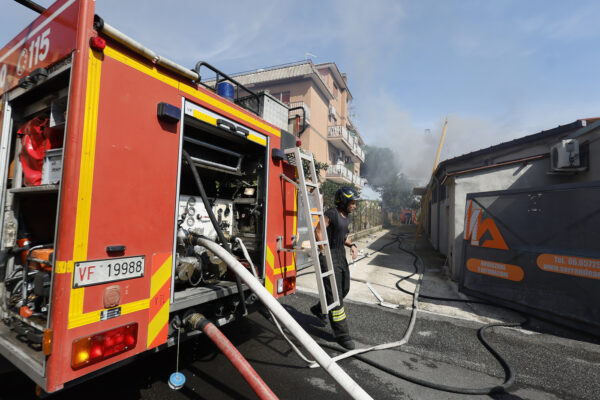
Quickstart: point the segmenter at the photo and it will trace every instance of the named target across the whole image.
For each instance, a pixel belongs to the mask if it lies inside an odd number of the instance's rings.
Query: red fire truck
[[[295,261],[291,252],[278,252],[278,244],[289,247],[296,230],[297,193],[280,178],[283,173],[293,178],[296,169],[285,162],[283,150],[297,145],[295,136],[286,132],[287,127],[268,122],[268,105],[282,106],[267,95],[256,95],[204,62],[189,70],[155,53],[116,30],[94,13],[93,0],[58,0],[0,50],[0,230],[0,353],[49,394],[103,371],[148,350],[164,348],[174,343],[173,321],[194,310],[223,325],[252,306],[252,297],[218,257],[205,248],[184,240],[191,233],[217,239],[216,226],[209,221],[208,209],[212,210],[235,255],[244,263],[248,262],[234,237],[242,240],[264,286],[277,298],[295,290]],[[205,83],[199,74],[203,68],[217,75],[214,85]],[[192,168],[199,172],[208,203],[204,202]]]

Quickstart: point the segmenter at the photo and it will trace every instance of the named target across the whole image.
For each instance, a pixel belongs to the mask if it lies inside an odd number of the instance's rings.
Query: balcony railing
[[[353,173],[347,168],[343,165],[339,164],[335,165],[330,165],[327,170],[327,177],[339,177],[344,178],[351,182],[353,178]]]
[[[366,180],[355,173],[341,164],[336,164],[328,167],[326,176],[329,178],[342,178],[348,183],[354,183],[357,187],[362,188],[366,185]]]
[[[353,150],[353,151],[357,156],[362,161],[364,162],[365,158],[365,155],[363,150],[362,150],[357,144]]]
[[[353,178],[352,182],[358,187],[362,189],[366,184],[366,182],[367,182],[365,178],[361,178],[361,177],[355,174],[353,174]]]
[[[342,138],[344,142],[352,152],[355,155],[359,158],[362,163],[365,159],[364,152],[360,147],[355,137],[349,133],[346,127],[341,125],[331,126],[328,129],[328,138]]]

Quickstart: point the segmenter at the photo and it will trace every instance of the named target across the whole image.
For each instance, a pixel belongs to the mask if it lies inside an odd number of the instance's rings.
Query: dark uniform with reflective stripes
[[[350,339],[349,331],[346,319],[345,311],[343,305],[343,300],[349,292],[350,286],[350,277],[349,266],[346,258],[345,243],[348,233],[348,227],[350,220],[349,216],[343,217],[338,209],[332,207],[323,214],[330,220],[327,229],[327,235],[330,246],[334,272],[339,297],[340,305],[330,310],[329,314],[329,318],[334,334],[338,340]],[[328,305],[334,301],[329,279],[324,279],[324,286]],[[321,255],[319,260],[323,273],[326,269],[326,260],[324,255]]]

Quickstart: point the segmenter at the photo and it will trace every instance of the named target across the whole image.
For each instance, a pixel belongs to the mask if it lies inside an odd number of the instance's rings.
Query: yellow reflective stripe
[[[67,262],[63,261],[58,261],[55,263],[54,272],[55,273],[65,273],[67,268]]]
[[[68,329],[71,329],[85,325],[101,321],[101,312],[104,310],[97,310],[85,314],[81,313],[77,315],[70,315],[68,325]],[[149,308],[149,298],[125,304],[121,306],[121,315],[124,315]],[[83,306],[83,292],[84,288],[72,289],[72,291],[81,291],[81,306]],[[73,299],[73,295],[72,293],[71,299]]]
[[[92,191],[97,125],[98,113],[99,93],[101,70],[101,56],[90,50],[89,59],[86,95],[86,101],[80,167],[80,174],[79,181],[74,243],[73,260],[80,261],[86,260],[87,252]]]
[[[295,188],[293,192],[293,206],[292,227],[292,233],[293,235],[297,235],[297,214],[298,208],[297,206],[298,190]],[[296,256],[294,253],[292,256],[292,263],[289,269],[286,268],[288,271],[295,270],[295,266]],[[295,176],[296,174],[297,176],[297,170],[296,172]]]
[[[76,326],[81,326],[79,325],[71,326],[73,321],[74,321],[83,314],[83,304],[84,292],[85,288],[81,288],[71,289],[70,295],[69,308],[69,321],[68,325],[69,329]]]
[[[72,261],[57,261],[55,265],[55,268],[54,273],[58,274],[65,273],[72,273],[74,269],[74,262]]]
[[[180,90],[200,100],[210,104],[242,120],[250,123],[278,137],[281,137],[281,131],[270,126],[242,112],[237,109],[226,104],[202,92],[192,88],[182,83],[179,87]]]
[[[80,314],[73,318],[69,318],[68,329],[71,329],[89,324],[100,321],[101,310],[97,310],[89,313]]]
[[[292,264],[289,265],[281,268],[275,269],[273,271],[273,275],[277,275],[283,273],[283,272],[287,272],[295,270],[295,265],[293,261]]]
[[[332,315],[337,315],[341,314],[345,312],[344,308],[343,307],[337,310],[332,310]]]
[[[295,265],[293,260],[291,265],[285,267],[274,269],[274,255],[269,246],[267,246],[266,257],[267,265],[271,268],[273,272],[273,276],[278,275],[284,272],[285,271],[290,271],[295,270]]]
[[[92,190],[98,110],[101,69],[101,55],[89,50],[89,56],[85,110],[80,166],[74,241],[73,258],[78,261],[86,260],[87,252]],[[88,316],[83,314],[84,288],[71,289],[69,305],[69,329],[86,324]],[[73,261],[65,265],[60,263],[59,269],[67,272],[70,265],[72,273]]]
[[[147,75],[175,88],[179,88],[179,81],[162,72],[159,71],[155,66],[151,67],[146,64],[135,59],[108,46],[104,50],[104,55],[131,67]]]
[[[151,282],[151,287],[150,298],[153,298],[171,276],[172,257],[170,255],[160,268],[152,275]]]
[[[202,113],[199,111],[194,109],[193,112],[193,117],[202,121],[216,126],[217,124],[217,119],[213,117],[206,114]]]
[[[169,302],[165,302],[158,312],[150,322],[148,326],[148,331],[147,346],[150,346],[151,344],[157,336],[168,321],[169,313]]]
[[[265,277],[265,287],[269,293],[273,294],[273,285],[270,279],[266,276]]]
[[[331,311],[332,320],[335,322],[337,322],[346,319],[345,310],[342,306],[340,309],[334,310]]]
[[[269,265],[272,269],[274,265],[274,255],[269,246],[267,246],[266,255],[266,260],[268,265]]]
[[[143,299],[141,300],[124,304],[121,307],[121,313],[122,315],[131,313],[149,308],[149,299]]]
[[[258,136],[252,133],[250,133],[247,137],[247,139],[257,143],[261,145],[266,146],[267,142],[265,138],[261,137]]]
[[[297,209],[298,211],[297,204],[298,191],[295,187],[294,191],[293,200],[293,211],[292,230],[294,235],[298,234],[297,233]]]
[[[158,80],[182,91],[192,96],[216,107],[242,120],[250,123],[278,137],[281,137],[281,131],[266,124],[257,119],[250,116],[231,106],[185,84],[180,84],[179,81],[160,71],[155,67],[151,67],[124,54],[119,52],[115,49],[108,46],[104,49],[104,54],[109,57],[133,68]]]

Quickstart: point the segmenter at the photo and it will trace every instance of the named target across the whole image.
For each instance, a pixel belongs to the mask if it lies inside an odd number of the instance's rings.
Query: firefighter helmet
[[[341,209],[347,212],[347,207],[350,201],[353,200],[355,201],[360,199],[359,193],[354,189],[350,187],[343,187],[338,189],[335,195],[335,205]]]

